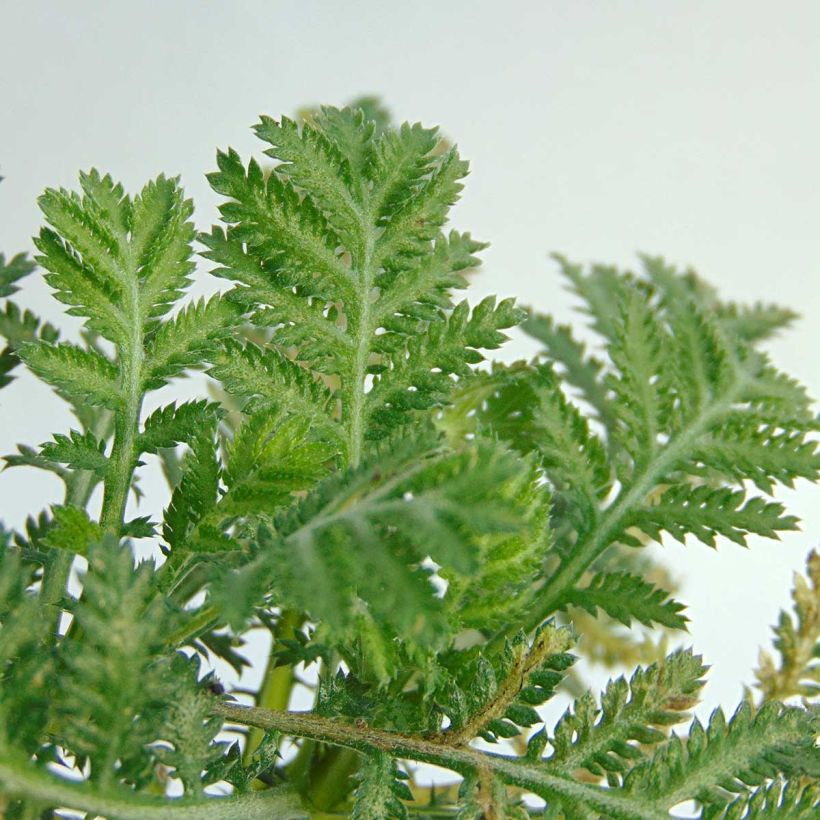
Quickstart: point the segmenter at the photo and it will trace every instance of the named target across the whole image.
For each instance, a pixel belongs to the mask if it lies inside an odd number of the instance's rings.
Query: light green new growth
[[[818,556],[794,589],[796,618],[784,613],[776,630],[777,661],[761,656],[759,707],[744,701],[729,721],[718,709],[706,725],[691,719],[707,668],[690,649],[659,650],[593,697],[573,663],[624,646],[635,623],[677,642],[688,621],[666,575],[638,547],[666,538],[716,544],[776,537],[799,523],[773,497],[778,486],[818,478],[815,415],[803,387],[773,367],[758,344],[796,318],[788,309],[723,303],[696,275],[644,256],[640,274],[558,260],[599,339],[592,356],[567,327],[507,299],[457,302],[484,245],[446,225],[468,169],[455,147],[420,124],[393,127],[377,102],[367,99],[345,109],[322,108],[295,119],[262,117],[255,129],[270,161],[243,161],[234,150],[219,151],[211,185],[222,197],[222,224],[197,238],[228,290],[195,304],[183,298],[195,270],[193,208],[176,180],[160,176],[134,197],[97,170],[80,175],[81,193],[48,189],[39,200],[47,224],[35,240],[36,260],[59,302],[84,322],[80,342],[58,341],[58,330],[8,300],[0,314],[0,388],[21,361],[71,405],[79,426],[6,457],[7,466],[44,468],[63,480],[65,497],[32,514],[20,532],[0,528],[0,815],[26,820],[67,808],[104,817],[289,818],[662,818],[689,801],[703,818],[814,817],[819,809],[817,727]],[[271,643],[259,686],[251,693],[215,680],[214,660],[245,671],[244,641],[251,630],[266,632]],[[140,467],[156,457],[170,482],[162,520],[129,513]],[[542,346],[534,361],[480,366],[518,323]],[[168,400],[169,382],[198,368],[217,383],[209,399]],[[35,264],[22,254],[0,262],[0,299],[14,295]],[[417,762],[451,771],[453,787],[428,788],[417,775]],[[294,688],[307,674],[314,704],[308,711],[288,710]],[[132,540],[153,539],[156,560],[134,564]],[[565,710],[555,725],[544,723],[546,703]]]

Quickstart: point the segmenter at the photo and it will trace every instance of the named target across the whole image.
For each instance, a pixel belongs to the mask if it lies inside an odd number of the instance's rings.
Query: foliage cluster
[[[759,344],[795,317],[786,309],[725,303],[698,276],[645,256],[639,274],[557,259],[599,339],[591,352],[565,326],[507,300],[457,301],[484,244],[445,226],[468,166],[437,131],[417,124],[393,127],[377,103],[365,99],[350,108],[309,111],[299,121],[262,117],[256,128],[270,163],[220,151],[209,183],[222,196],[221,225],[197,235],[179,180],[160,176],[134,196],[96,169],[80,175],[80,192],[48,189],[39,200],[46,224],[35,240],[38,256],[0,259],[0,297],[10,297],[36,264],[66,311],[84,321],[81,341],[63,341],[55,328],[7,300],[1,318],[0,387],[21,362],[72,407],[77,426],[37,446],[21,445],[5,464],[54,472],[66,487],[63,500],[31,515],[22,531],[0,530],[0,803],[8,818],[50,817],[62,808],[115,818],[198,817],[658,818],[687,802],[704,818],[815,817],[818,807],[817,690],[820,568],[816,554],[795,589],[795,616],[783,614],[776,631],[778,659],[761,657],[759,698],[750,694],[729,719],[718,709],[706,724],[690,720],[707,668],[691,650],[658,650],[687,627],[682,605],[640,547],[665,535],[683,542],[774,538],[798,524],[772,496],[779,485],[818,478],[815,417],[804,388],[772,365]],[[271,648],[261,687],[255,692],[226,691],[210,670],[218,658],[242,672],[244,636],[253,628],[270,632]],[[160,522],[132,514],[140,468],[155,458],[164,468],[170,495]],[[578,654],[636,666],[595,698],[573,667]],[[532,362],[482,364],[517,325],[542,344]],[[227,287],[207,300],[186,302],[197,246]],[[199,368],[217,385],[210,399],[168,402],[169,383]],[[432,791],[416,781],[415,762],[450,769],[459,785]],[[288,711],[292,692],[307,670],[316,673],[313,710]],[[570,703],[555,727],[545,726],[542,705],[562,696]],[[135,564],[131,545],[140,538],[158,545],[156,560]],[[641,645],[635,624],[665,636]]]

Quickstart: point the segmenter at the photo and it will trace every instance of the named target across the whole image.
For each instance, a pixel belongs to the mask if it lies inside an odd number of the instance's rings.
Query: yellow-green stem
[[[304,622],[304,614],[293,610],[284,610],[281,615],[276,627],[263,679],[257,697],[257,706],[264,708],[278,710],[287,709],[295,679],[293,667],[288,665],[276,665],[277,639],[290,637]],[[264,731],[255,726],[250,731],[244,754],[244,763],[248,764],[253,753],[258,747],[264,735]]]

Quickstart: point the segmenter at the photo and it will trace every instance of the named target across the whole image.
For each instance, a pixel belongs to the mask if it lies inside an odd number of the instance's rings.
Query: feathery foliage
[[[71,405],[77,426],[6,457],[7,466],[36,467],[60,476],[66,495],[30,516],[21,532],[0,531],[0,813],[20,820],[67,809],[108,817],[297,817],[660,818],[690,800],[703,818],[810,817],[818,810],[817,689],[818,557],[794,586],[795,616],[783,614],[775,631],[779,661],[761,657],[761,705],[743,702],[728,722],[721,710],[676,735],[698,701],[706,669],[691,649],[665,649],[687,622],[668,574],[636,548],[664,538],[743,544],[795,529],[798,523],[773,496],[779,486],[818,478],[817,422],[804,388],[771,365],[759,344],[796,317],[786,309],[725,303],[691,271],[680,273],[658,258],[644,257],[640,274],[558,260],[583,304],[599,343],[580,344],[570,327],[504,300],[456,301],[485,246],[446,224],[468,170],[455,147],[421,124],[394,126],[376,101],[303,112],[299,119],[262,117],[255,129],[271,162],[243,161],[232,148],[220,152],[209,181],[222,197],[221,224],[198,238],[229,291],[191,303],[184,295],[194,272],[193,206],[174,179],[160,176],[134,197],[97,170],[80,175],[80,193],[48,189],[39,200],[47,224],[35,240],[38,263],[57,300],[84,323],[79,340],[68,339],[11,300],[0,313],[0,388],[20,361]],[[139,470],[156,457],[170,482],[166,509],[127,514],[130,501],[140,503]],[[543,347],[534,361],[480,366],[519,322]],[[238,675],[253,664],[244,647],[262,631],[269,640],[268,659],[252,692],[214,675],[219,660]],[[576,657],[638,667],[610,681],[598,699],[586,690]],[[209,398],[165,399],[174,379],[199,368],[215,382]],[[35,263],[22,254],[0,262],[0,298],[12,297]],[[452,771],[453,785],[428,788],[416,776],[416,762]],[[295,688],[307,679],[314,707],[289,711]],[[135,564],[133,541],[154,557]],[[561,707],[564,715],[553,726],[546,710]]]

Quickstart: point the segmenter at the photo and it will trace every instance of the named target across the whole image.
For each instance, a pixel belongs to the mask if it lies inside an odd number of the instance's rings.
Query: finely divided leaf
[[[631,626],[633,618],[647,626],[658,624],[671,629],[686,629],[687,618],[680,613],[686,607],[677,602],[665,590],[655,587],[639,576],[621,572],[603,572],[595,574],[586,587],[572,589],[568,595],[568,603],[581,607],[595,616],[599,607],[611,617],[627,626]]]

